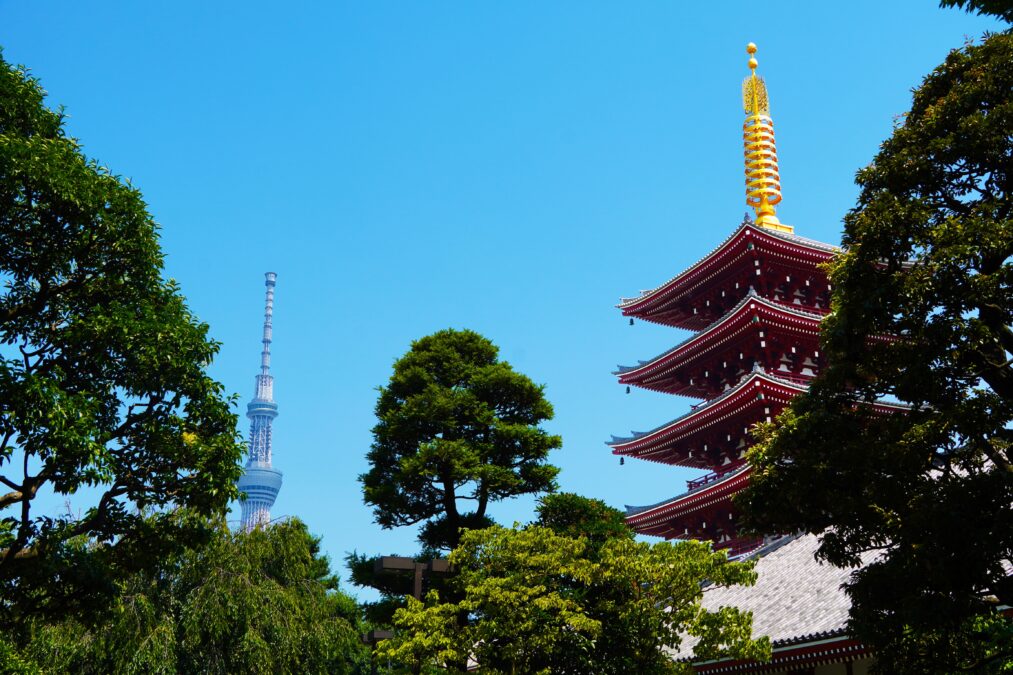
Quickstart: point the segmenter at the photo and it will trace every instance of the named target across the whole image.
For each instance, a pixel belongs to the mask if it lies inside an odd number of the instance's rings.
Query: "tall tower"
[[[270,512],[282,484],[282,472],[272,467],[272,424],[278,408],[273,399],[273,378],[270,373],[270,348],[272,340],[272,324],[274,293],[276,274],[268,271],[265,276],[266,296],[265,316],[262,340],[263,346],[260,371],[256,377],[255,394],[253,400],[248,404],[247,415],[250,421],[249,456],[244,473],[238,483],[239,490],[247,496],[241,503],[241,528],[248,531],[267,524],[271,521]]]

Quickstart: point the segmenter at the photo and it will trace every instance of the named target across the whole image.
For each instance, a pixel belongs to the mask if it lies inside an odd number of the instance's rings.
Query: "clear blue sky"
[[[852,180],[909,105],[910,90],[954,47],[998,24],[956,10],[938,10],[934,0],[740,3],[462,2],[69,2],[0,0],[0,41],[7,60],[28,65],[69,117],[69,129],[91,155],[140,187],[161,227],[167,275],[178,279],[191,306],[224,345],[212,373],[247,403],[258,361],[264,271],[278,272],[273,363],[280,414],[275,426],[275,463],[286,479],[273,513],[305,519],[339,567],[344,552],[412,553],[414,531],[380,531],[363,505],[357,475],[365,470],[376,391],[411,340],[447,326],[475,329],[497,342],[504,358],[545,387],[557,415],[548,427],[565,439],[552,461],[562,468],[560,486],[619,506],[654,502],[682,491],[692,472],[633,461],[621,467],[603,443],[612,435],[650,428],[685,412],[690,400],[641,391],[626,395],[610,373],[616,365],[654,356],[688,334],[640,322],[631,328],[614,307],[618,297],[656,286],[701,257],[735,228],[746,210],[742,193],[740,80],[748,73],[744,45],[756,41],[777,131],[784,198],[778,215],[803,235],[834,243],[857,191]],[[495,507],[501,522],[530,519],[534,500],[521,499]]]

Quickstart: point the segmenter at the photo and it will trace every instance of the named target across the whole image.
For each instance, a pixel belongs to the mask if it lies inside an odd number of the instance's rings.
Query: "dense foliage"
[[[424,523],[420,539],[430,549],[451,549],[458,544],[461,528],[483,527],[491,523],[486,512],[491,501],[554,489],[558,469],[544,462],[550,450],[561,446],[559,437],[548,434],[537,425],[552,418],[553,411],[540,386],[498,359],[498,349],[492,342],[474,332],[447,329],[413,342],[408,353],[396,362],[388,385],[381,388],[376,407],[378,422],[373,430],[374,442],[368,454],[371,470],[360,477],[366,503],[372,505],[377,523],[386,528]],[[461,511],[463,503],[472,503],[474,510]]]
[[[675,664],[665,650],[677,647],[688,635],[698,639],[696,653],[704,659],[723,654],[746,658],[764,658],[770,651],[766,640],[751,641],[751,616],[728,607],[712,613],[701,608],[702,583],[732,584],[751,583],[756,579],[750,564],[728,562],[724,553],[714,553],[701,542],[647,544],[636,542],[618,512],[597,501],[570,495],[545,497],[538,522],[523,528],[494,527],[466,532],[450,557],[456,573],[449,583],[457,602],[443,602],[435,590],[422,602],[412,599],[395,614],[396,638],[381,643],[377,657],[420,671],[450,670],[470,656],[483,673],[675,673],[687,666]]]
[[[463,529],[489,526],[488,506],[495,501],[521,495],[553,490],[558,469],[545,461],[550,450],[561,446],[560,437],[546,433],[538,424],[552,418],[553,411],[540,386],[498,359],[498,348],[486,338],[472,331],[447,329],[413,342],[409,351],[396,362],[388,385],[379,389],[373,444],[368,454],[371,470],[360,476],[365,502],[373,506],[376,522],[385,528],[423,524],[419,538],[424,548],[417,558],[425,560],[456,547]],[[374,571],[374,558],[354,553],[347,558],[354,583],[380,590],[384,599],[366,606],[370,620],[385,623],[412,588],[412,575]]]
[[[584,537],[588,542],[592,554],[598,551],[607,542],[614,539],[632,539],[633,533],[626,523],[624,514],[600,500],[585,497],[572,493],[557,493],[542,497],[539,501],[535,524],[550,529],[558,535],[574,538]]]
[[[357,608],[353,599],[340,592],[316,538],[310,536],[301,522],[293,520],[245,533],[231,533],[222,525],[207,545],[166,558],[155,570],[138,573],[121,583],[115,604],[96,621],[87,623],[72,619],[55,622],[38,621],[22,632],[20,658],[38,664],[45,672],[90,673],[342,673],[365,672],[368,655],[356,632]]]
[[[1001,33],[955,51],[915,90],[911,109],[857,180],[862,189],[857,206],[845,217],[845,251],[829,268],[834,290],[832,312],[823,323],[823,347],[829,364],[806,395],[800,396],[754,449],[752,483],[741,502],[754,527],[762,531],[807,531],[820,534],[819,555],[837,565],[854,565],[863,551],[880,551],[879,559],[856,574],[848,588],[853,602],[852,626],[861,637],[878,648],[878,658],[886,672],[946,672],[995,666],[1013,658],[1010,624],[993,612],[998,604],[1013,606],[1013,383],[1013,200],[1013,34]],[[866,404],[877,399],[899,400],[912,406],[907,414],[875,415]]]
[[[980,14],[985,15],[992,15],[1011,23],[1013,23],[1013,1],[1009,0],[940,0],[940,6],[945,7],[956,7]]]
[[[145,509],[181,505],[202,516],[221,513],[234,496],[242,447],[235,435],[236,419],[220,387],[205,371],[219,346],[207,338],[207,327],[192,316],[174,282],[164,282],[157,229],[138,191],[83,155],[77,142],[64,134],[62,114],[45,108],[42,88],[25,71],[0,60],[0,364],[0,481],[7,491],[0,494],[0,582],[5,600],[0,611],[7,616],[87,605],[106,584],[94,574],[142,565],[189,536],[186,519],[139,515]],[[86,486],[94,487],[94,498],[81,515],[41,515],[32,505],[40,492],[73,495]],[[63,543],[80,535],[105,543],[94,566],[83,552],[67,550]]]

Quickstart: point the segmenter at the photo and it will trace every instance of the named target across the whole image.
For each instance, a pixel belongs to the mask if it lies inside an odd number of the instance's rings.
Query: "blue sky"
[[[748,72],[744,44],[754,40],[771,96],[785,198],[777,214],[804,236],[837,243],[843,215],[855,200],[854,178],[909,105],[910,91],[952,48],[998,24],[957,11],[937,9],[933,0],[774,3],[582,2],[449,3],[75,2],[0,0],[0,42],[7,60],[28,65],[50,93],[49,104],[66,106],[69,129],[90,155],[139,186],[161,227],[167,269],[223,348],[212,373],[247,403],[258,364],[264,271],[278,272],[274,356],[276,383],[275,463],[286,475],[274,514],[299,516],[319,535],[336,564],[347,551],[411,554],[415,547],[412,530],[381,531],[362,502],[357,476],[365,470],[376,390],[413,339],[448,326],[478,330],[498,344],[504,358],[545,387],[557,415],[547,427],[565,439],[555,456],[562,488],[618,505],[652,503],[683,491],[690,472],[631,460],[621,467],[604,445],[609,436],[653,427],[686,411],[691,400],[640,391],[626,395],[610,373],[616,365],[656,355],[688,334],[640,322],[631,328],[614,307],[619,297],[658,285],[701,257],[734,229],[743,216],[740,84]],[[501,522],[530,519],[534,500],[518,499],[493,509]]]

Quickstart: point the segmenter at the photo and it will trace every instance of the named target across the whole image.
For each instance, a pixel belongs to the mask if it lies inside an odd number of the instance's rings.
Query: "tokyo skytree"
[[[250,423],[249,456],[244,473],[238,483],[238,489],[247,496],[241,503],[241,528],[246,531],[269,524],[271,519],[270,512],[282,484],[282,472],[272,467],[272,423],[277,414],[278,407],[273,398],[273,378],[270,373],[270,348],[272,340],[272,323],[274,292],[277,274],[269,271],[266,275],[266,303],[262,342],[263,346],[260,372],[256,377],[255,396],[246,409]]]

